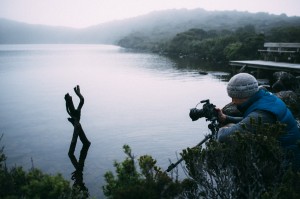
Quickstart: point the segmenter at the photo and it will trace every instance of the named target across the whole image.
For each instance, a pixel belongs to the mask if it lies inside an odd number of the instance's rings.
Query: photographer
[[[252,75],[245,73],[239,73],[231,78],[227,86],[227,93],[232,99],[233,104],[237,105],[238,110],[243,114],[243,117],[232,117],[224,114],[221,109],[217,109],[218,113],[218,118],[221,123],[225,123],[227,125],[219,129],[218,136],[218,140],[221,142],[225,142],[230,136],[236,132],[244,133],[246,129],[242,126],[246,126],[247,132],[251,131],[252,126],[250,122],[251,118],[257,121],[259,117],[263,124],[266,123],[273,124],[278,122],[286,124],[286,134],[282,135],[279,140],[284,149],[290,150],[294,152],[294,165],[297,170],[300,170],[300,149],[296,142],[300,141],[300,133],[298,129],[297,124],[292,114],[283,101],[269,92],[263,89],[259,89],[257,80]]]

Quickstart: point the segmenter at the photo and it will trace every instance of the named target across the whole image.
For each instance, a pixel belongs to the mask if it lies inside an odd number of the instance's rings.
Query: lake
[[[5,147],[4,151],[7,157],[7,167],[17,165],[27,170],[34,166],[49,174],[62,173],[65,178],[70,180],[74,168],[69,159],[68,152],[73,132],[73,128],[67,119],[64,96],[67,92],[71,95],[76,106],[80,102],[72,88],[80,84],[81,92],[85,99],[85,103],[82,110],[81,123],[88,138],[92,143],[87,156],[84,169],[84,181],[92,196],[102,197],[103,176],[106,171],[114,171],[113,164],[114,160],[121,161],[126,157],[121,146],[128,144],[136,157],[147,154],[158,160],[157,165],[166,170],[170,161],[177,162],[176,155],[186,148],[194,146],[202,140],[206,134],[210,133],[204,117],[193,123],[189,117],[189,109],[195,107],[200,100],[208,99],[218,107],[222,107],[231,100],[226,93],[226,86],[229,74],[225,69],[228,65],[224,65],[224,70],[217,69],[213,66],[192,63],[182,59],[176,60],[156,54],[136,52],[130,51],[117,46],[103,45],[0,45],[0,133],[4,135],[0,144]],[[78,157],[82,144],[78,141],[75,155]],[[206,71],[208,75],[201,75],[198,71]],[[197,107],[202,109],[202,104]]]

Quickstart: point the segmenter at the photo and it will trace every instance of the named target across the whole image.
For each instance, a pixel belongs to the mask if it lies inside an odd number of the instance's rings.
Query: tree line
[[[254,25],[247,25],[234,30],[206,30],[195,28],[177,34],[171,39],[164,41],[156,41],[140,32],[136,32],[121,39],[118,43],[122,47],[149,51],[171,56],[194,58],[211,62],[227,62],[230,60],[249,60],[262,58],[257,49],[264,49],[264,42],[277,42],[300,43],[300,27],[293,26],[289,27],[276,27],[264,33],[257,32]],[[300,55],[298,51],[293,57],[293,62],[300,63]],[[289,54],[286,54],[284,60],[287,62]]]

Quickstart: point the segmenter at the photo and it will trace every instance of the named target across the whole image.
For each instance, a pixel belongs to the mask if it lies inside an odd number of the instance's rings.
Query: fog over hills
[[[161,40],[168,39],[174,36],[178,33],[193,28],[200,28],[206,30],[218,30],[222,29],[233,30],[249,24],[254,25],[257,31],[261,32],[265,32],[275,27],[294,26],[300,26],[300,17],[289,17],[284,14],[280,15],[273,15],[266,13],[253,13],[233,11],[206,11],[202,9],[195,9],[191,10],[183,9],[173,9],[175,10],[156,11],[142,16],[105,23],[81,29],[29,24],[19,22],[5,19],[0,19],[0,44],[55,43],[84,43],[107,44],[116,44],[122,38],[132,33],[138,32],[150,37],[154,40]]]

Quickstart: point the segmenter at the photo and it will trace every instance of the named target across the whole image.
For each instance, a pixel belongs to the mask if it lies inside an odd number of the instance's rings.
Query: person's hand
[[[218,118],[221,123],[224,123],[226,119],[226,115],[224,114],[220,108],[216,108],[216,110],[218,114]]]

